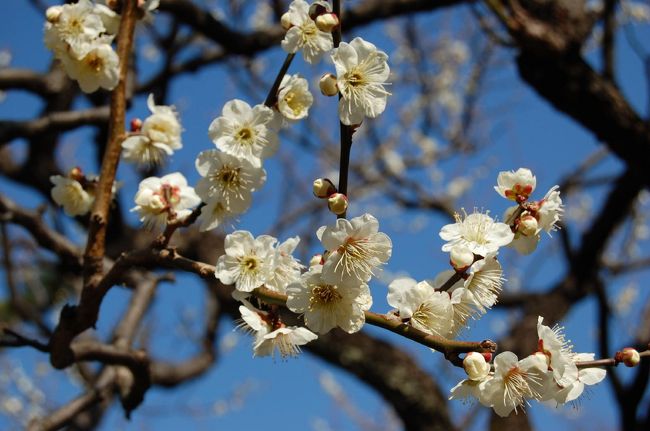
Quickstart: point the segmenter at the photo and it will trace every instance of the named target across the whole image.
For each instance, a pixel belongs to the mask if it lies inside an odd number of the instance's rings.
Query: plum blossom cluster
[[[200,203],[200,199],[192,187],[188,186],[187,181],[181,173],[177,172],[161,177],[149,177],[140,182],[138,191],[135,196],[136,206],[130,210],[137,213],[145,228],[150,229],[158,229],[174,221],[183,221],[192,213],[191,209]]]
[[[349,333],[358,332],[365,323],[365,312],[373,305],[368,283],[379,267],[389,259],[392,251],[392,243],[387,235],[379,231],[378,221],[370,213],[350,220],[338,219],[335,225],[323,226],[318,230],[317,235],[326,251],[314,259],[309,269],[302,274],[302,266],[291,254],[298,243],[298,238],[292,238],[277,246],[277,239],[267,235],[262,235],[255,238],[247,231],[237,231],[225,237],[225,254],[218,259],[215,275],[223,284],[233,284],[236,289],[236,298],[241,299],[257,288],[264,287],[274,292],[286,294],[286,307],[303,317],[306,328],[295,327],[285,324],[277,310],[272,307],[265,309],[253,307],[246,299],[240,310],[245,328],[255,333],[254,355],[259,356],[269,355],[277,349],[283,357],[297,354],[299,346],[337,327]],[[282,330],[275,335],[274,330]]]
[[[103,5],[95,5],[89,0],[80,0],[76,3],[50,7],[46,13],[47,21],[45,25],[45,44],[61,62],[69,77],[77,81],[83,92],[91,93],[100,88],[111,90],[118,84],[118,78],[119,58],[111,46],[117,27],[115,21],[117,14]]]
[[[89,212],[94,202],[95,190],[96,182],[92,179],[86,177],[80,168],[77,167],[70,170],[66,176],[56,175],[50,177],[50,181],[55,185],[51,190],[51,196],[55,203],[63,208],[64,212],[70,217],[86,215]]]
[[[150,94],[147,100],[147,105],[152,114],[143,121],[135,118],[131,124],[131,135],[122,142],[123,160],[147,167],[151,167],[162,164],[166,158],[170,156],[177,150],[182,149],[181,134],[182,128],[174,106],[156,105],[153,94]]]
[[[495,357],[490,366],[491,354],[482,354],[475,352],[468,353],[462,363],[468,377],[451,389],[450,399],[475,399],[485,406],[493,408],[496,414],[503,417],[510,415],[512,411],[522,410],[532,400],[554,402],[559,405],[574,401],[584,392],[586,386],[597,384],[605,378],[606,370],[599,368],[578,368],[577,363],[594,360],[594,353],[575,353],[572,346],[565,336],[561,327],[551,328],[543,324],[543,319],[540,315],[537,326],[538,338],[538,350],[532,354],[521,360],[512,352],[503,352]]]
[[[119,58],[112,46],[113,41],[118,31],[121,17],[114,9],[117,5],[116,1],[108,0],[105,4],[96,4],[89,0],[80,0],[76,3],[53,6],[47,9],[44,40],[46,45],[61,62],[65,71],[70,78],[77,81],[82,91],[86,93],[92,93],[101,88],[108,90],[115,88],[118,82],[119,66]],[[158,7],[159,0],[141,0],[138,5],[143,13],[151,11]]]
[[[81,168],[74,166],[65,176],[59,175],[54,175],[49,178],[53,185],[54,185],[50,192],[53,201],[64,210],[65,214],[72,217],[77,216],[82,216],[90,212],[95,200],[95,192],[98,182],[98,177],[90,175],[85,175]],[[112,189],[113,196],[119,187],[117,183],[114,183]]]
[[[505,171],[500,173],[497,180],[498,185],[494,189],[503,197],[513,201],[518,204],[505,210],[504,218],[512,227],[515,237],[510,245],[522,254],[530,254],[535,250],[541,238],[540,234],[543,230],[548,234],[557,229],[557,225],[563,213],[563,207],[558,185],[552,187],[543,198],[537,201],[530,200],[530,196],[536,186],[536,178],[529,169],[521,168],[516,171]]]
[[[277,293],[286,294],[287,286],[300,279],[303,266],[292,255],[300,240],[297,236],[280,243],[273,236],[261,235],[256,238],[249,232],[240,230],[227,235],[224,242],[225,254],[219,257],[216,267],[215,275],[222,283],[234,285],[236,289],[233,296],[244,304],[240,308],[242,319],[241,327],[254,335],[253,351],[255,356],[274,356],[277,350],[282,358],[294,356],[300,352],[299,346],[317,338],[316,334],[305,328],[285,324],[274,307],[255,307],[246,299],[254,289],[264,286]]]
[[[365,117],[376,118],[385,110],[388,93],[384,87],[391,71],[387,63],[388,57],[386,53],[377,49],[375,45],[358,37],[348,43],[342,42],[335,49],[331,32],[340,25],[338,17],[332,11],[330,4],[325,1],[318,1],[311,5],[303,0],[294,0],[289,7],[289,11],[282,16],[282,25],[287,31],[282,43],[283,50],[291,54],[301,51],[304,59],[309,63],[317,62],[324,54],[329,52],[336,68],[336,75],[327,72],[320,80],[321,93],[328,96],[341,95],[339,103],[339,118],[344,125],[360,125]]]

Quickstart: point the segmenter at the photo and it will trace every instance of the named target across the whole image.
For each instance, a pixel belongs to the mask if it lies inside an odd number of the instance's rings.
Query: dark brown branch
[[[80,111],[71,111],[53,112],[47,115],[34,120],[20,121],[0,121],[0,144],[5,143],[17,138],[25,138],[29,139],[44,133],[55,132],[60,132],[74,129],[86,125],[101,125],[106,123],[109,118],[109,107],[98,107]]]

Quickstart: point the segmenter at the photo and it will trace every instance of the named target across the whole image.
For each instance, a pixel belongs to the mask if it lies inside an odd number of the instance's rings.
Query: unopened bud
[[[538,231],[538,223],[536,218],[529,214],[528,214],[521,217],[518,227],[519,232],[526,236],[530,236],[535,235]]]
[[[348,199],[344,194],[340,193],[333,193],[328,199],[328,207],[330,211],[337,215],[343,214],[347,211],[348,205]]]
[[[114,11],[118,11],[118,10],[120,7],[120,1],[118,0],[106,0],[106,2],[105,2],[107,7]],[[140,4],[137,5],[140,7]]]
[[[321,77],[319,83],[319,87],[322,94],[326,96],[334,96],[338,94],[339,90],[337,84],[337,79],[335,75],[331,73],[327,73]]]
[[[280,21],[281,25],[284,30],[289,30],[292,26],[290,13],[286,11],[281,17]]]
[[[485,358],[481,353],[475,352],[468,352],[463,361],[463,365],[464,369],[467,374],[469,379],[475,381],[481,381],[485,379],[488,375],[490,371],[490,364],[486,362]]]
[[[331,33],[333,29],[339,25],[339,20],[336,14],[332,13],[327,13],[320,15],[316,18],[315,23],[317,28],[322,31],[327,33]]]
[[[49,7],[46,11],[46,18],[48,22],[53,23],[53,24],[58,22],[60,17],[62,13],[62,6],[51,6],[53,7]]]
[[[321,15],[327,13],[331,11],[331,7],[327,1],[321,1],[317,1],[312,4],[309,9],[308,14],[311,19],[315,21]]]
[[[492,353],[488,352],[484,352],[482,353],[481,353],[486,361],[487,362],[493,361],[492,360],[493,356]]]
[[[139,118],[133,118],[130,123],[130,130],[135,133],[140,132],[143,123],[141,119]]]
[[[324,263],[323,256],[320,254],[316,254],[310,259],[309,266],[321,265]]]
[[[617,362],[622,362],[628,367],[634,367],[638,365],[640,361],[640,356],[639,352],[635,349],[630,347],[627,347],[621,350],[623,351],[617,353],[615,358]]]
[[[327,198],[333,194],[337,192],[337,190],[333,183],[327,178],[319,178],[313,181],[313,194],[318,198]]]
[[[83,171],[78,167],[73,167],[68,173],[68,177],[75,180],[79,182],[81,182],[84,177]]]
[[[473,252],[466,247],[461,245],[453,246],[450,252],[450,262],[454,269],[461,271],[469,267],[474,261],[474,256]]]

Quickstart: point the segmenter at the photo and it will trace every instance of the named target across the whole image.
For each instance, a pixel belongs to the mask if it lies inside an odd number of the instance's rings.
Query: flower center
[[[236,132],[235,137],[238,142],[241,143],[249,144],[252,139],[254,135],[254,132],[248,127],[243,127]]]
[[[239,169],[234,169],[225,165],[218,173],[217,176],[218,178],[226,187],[233,188],[239,187],[240,183],[240,175]]]
[[[309,309],[312,310],[318,306],[330,306],[340,301],[342,297],[335,286],[331,285],[316,285],[312,290],[312,294],[310,298],[310,304]]]
[[[103,59],[93,53],[89,53],[84,59],[84,61],[87,67],[95,72],[95,73],[99,73],[103,68],[104,64]]]
[[[348,72],[344,75],[344,79],[353,87],[358,87],[363,85],[367,82],[366,81],[363,76],[358,70],[354,69],[352,71]]]
[[[371,243],[365,238],[358,239],[348,238],[336,251],[341,255],[341,259],[337,263],[335,268],[336,272],[342,266],[343,271],[349,275],[353,275],[360,280],[366,279],[367,275],[372,274],[372,267],[371,262],[377,259],[375,257],[376,252],[373,248]]]
[[[258,266],[258,260],[254,257],[247,257],[243,259],[242,260],[240,264],[242,268],[243,269],[249,272],[254,271]]]

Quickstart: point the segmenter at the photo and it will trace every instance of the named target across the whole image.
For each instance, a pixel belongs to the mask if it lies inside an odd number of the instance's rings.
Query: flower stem
[[[268,107],[272,107],[277,101],[277,95],[283,78],[288,70],[290,65],[295,57],[295,53],[289,53],[286,58],[278,73],[272,86],[265,100],[264,105]]]
[[[348,177],[352,139],[352,135],[353,131],[351,126],[346,125],[340,122],[340,155],[339,178],[338,192],[348,196]],[[334,48],[338,48],[342,38],[342,27],[343,23],[341,13],[341,0],[333,0],[333,11],[339,19],[339,24],[332,33],[333,37],[333,42]],[[339,218],[346,218],[346,211],[336,217]],[[342,96],[339,92],[339,100]]]
[[[621,362],[616,360],[615,358],[606,358],[604,359],[600,359],[589,361],[576,362],[576,366],[580,369],[586,368],[603,367],[609,367],[616,366]],[[639,352],[639,355],[643,361],[643,359],[650,359],[650,350],[645,350],[647,351]]]
[[[451,340],[446,338],[428,334],[402,322],[398,319],[393,319],[387,316],[369,311],[365,311],[365,317],[366,323],[379,327],[412,340],[441,352],[452,357],[454,353],[464,353],[472,351],[483,352],[492,352],[496,351],[496,343],[490,340],[485,340],[478,342],[474,342]],[[274,305],[286,306],[287,296],[260,286],[252,292],[256,297],[267,303]]]

